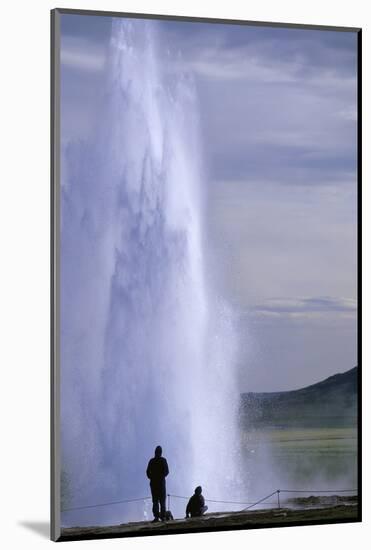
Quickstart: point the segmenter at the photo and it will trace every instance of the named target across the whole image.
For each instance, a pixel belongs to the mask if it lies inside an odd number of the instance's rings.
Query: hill
[[[348,371],[334,375],[324,380],[312,385],[296,390],[280,392],[258,393],[245,393],[241,395],[240,419],[243,427],[248,428],[257,427],[355,427],[357,423],[357,394],[358,368],[354,367]]]

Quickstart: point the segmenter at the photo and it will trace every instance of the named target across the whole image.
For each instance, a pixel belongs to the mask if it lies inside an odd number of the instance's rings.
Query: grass
[[[267,476],[267,470],[271,480],[279,486],[287,485],[291,488],[299,489],[304,488],[321,490],[326,488],[335,489],[352,489],[357,487],[357,430],[353,428],[280,428],[276,429],[265,428],[253,430],[244,431],[242,435],[245,463],[248,470],[254,473],[253,477],[258,479]]]
[[[255,443],[262,443],[266,442],[273,443],[285,443],[309,441],[312,442],[349,440],[353,441],[357,436],[357,431],[353,428],[303,428],[299,429],[295,428],[279,428],[275,429],[269,428],[262,428],[262,429],[247,431],[244,432],[244,438],[248,444]]]

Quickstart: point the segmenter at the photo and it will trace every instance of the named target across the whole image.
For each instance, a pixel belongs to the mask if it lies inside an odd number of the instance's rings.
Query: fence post
[[[278,504],[278,509],[280,509],[280,489],[277,490]]]

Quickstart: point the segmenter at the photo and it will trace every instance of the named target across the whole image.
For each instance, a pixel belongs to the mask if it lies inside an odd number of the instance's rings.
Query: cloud
[[[357,311],[357,301],[351,298],[322,296],[317,297],[279,298],[271,298],[253,307],[249,310],[248,315],[256,316],[262,318],[272,319],[305,320],[318,320],[323,319],[327,321],[329,317],[335,316],[339,319],[354,319]]]
[[[191,71],[204,78],[228,81],[238,80],[246,83],[283,84],[306,84],[314,88],[341,89],[345,91],[354,86],[356,82],[355,75],[343,74],[335,67],[318,66],[315,71],[312,66],[306,67],[304,59],[299,56],[288,60],[283,60],[279,57],[265,58],[259,52],[254,54],[247,48],[237,48],[225,51],[215,49],[202,50],[194,59],[187,61],[181,61],[182,69]]]
[[[105,50],[100,46],[86,39],[66,36],[61,40],[61,62],[64,67],[67,68],[85,72],[99,73],[103,71],[105,66],[106,60]]]
[[[211,173],[214,179],[233,178],[256,178],[274,181],[280,180],[305,185],[308,181],[329,182],[334,180],[349,179],[350,174],[356,174],[356,122],[354,116],[356,109],[355,85],[346,90],[341,84],[329,86],[324,80],[321,86],[313,87],[303,79],[291,82],[269,83],[257,80],[249,82],[239,81],[229,84],[207,80],[199,82],[199,91],[203,108],[202,116],[205,138],[209,145]]]
[[[309,74],[317,74],[322,70],[348,76],[353,75],[356,62],[355,48],[357,39],[356,33],[350,33],[318,30],[278,28],[249,25],[240,25],[170,22],[161,22],[159,25],[164,36],[163,43],[169,50],[180,51],[185,59],[201,59],[216,60],[220,59],[221,63],[237,60],[242,63],[249,59],[257,60],[261,66],[285,66],[293,68],[295,72]]]
[[[300,81],[304,80],[317,86],[342,86],[353,85],[356,71],[356,34],[315,30],[277,28],[248,25],[228,25],[176,23],[164,22],[160,24],[164,36],[162,43],[163,48],[180,54],[176,70],[181,66],[182,70],[191,70],[206,78],[221,80],[240,80],[276,83]]]
[[[214,182],[209,191],[207,205],[207,219],[209,226],[209,247],[215,250],[220,264],[219,270],[224,270],[225,290],[237,307],[243,304],[247,308],[262,304],[269,297],[300,297],[343,296],[352,298],[356,297],[356,230],[356,190],[352,182],[325,185],[292,186],[279,181],[275,184],[257,180],[252,182],[244,181]]]
[[[258,81],[262,83],[291,83],[296,81],[295,74],[296,68],[295,64],[287,64],[281,63],[273,65],[263,65],[258,58],[250,56],[245,50],[241,49],[240,51],[229,51],[223,52],[211,50],[204,50],[199,57],[184,65],[187,69],[205,78],[228,81],[239,80],[247,83],[251,81],[255,83]]]
[[[356,295],[357,252],[356,247],[356,33],[165,21],[158,21],[162,69],[167,73],[193,73],[198,90],[205,156],[209,172],[205,218],[208,229],[206,253],[216,257],[214,274],[220,291],[241,314],[241,331],[247,350],[242,363],[249,366],[245,382],[274,390],[279,383],[289,388],[318,380],[325,375],[354,366],[356,354],[356,301],[350,298]],[[63,139],[84,138],[94,132],[94,120],[101,101],[105,52],[109,42],[111,19],[107,17],[62,16],[62,59]],[[258,352],[252,357],[251,346]]]
[[[278,180],[300,185],[311,183],[328,184],[334,181],[348,180],[356,174],[356,34],[352,33],[230,25],[172,24],[168,22],[161,24],[166,33],[162,41],[162,49],[169,51],[168,71],[187,72],[195,75],[202,107],[202,119],[212,179],[258,178],[273,181]]]
[[[212,24],[168,21],[157,21],[159,47],[165,72],[180,74],[192,73],[195,77],[199,91],[204,138],[212,179],[226,179],[255,178],[275,181],[278,174],[280,180],[298,185],[316,182],[320,185],[352,178],[356,172],[356,34],[351,33],[263,27],[247,25]],[[104,67],[106,47],[109,41],[111,18],[63,16],[62,65],[74,75],[99,75]],[[85,100],[79,109],[85,110]]]

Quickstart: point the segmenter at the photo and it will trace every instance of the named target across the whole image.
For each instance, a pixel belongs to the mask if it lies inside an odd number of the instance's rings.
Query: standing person
[[[152,509],[154,517],[153,522],[163,521],[165,520],[166,506],[166,483],[165,479],[169,472],[167,461],[162,455],[162,446],[157,446],[155,450],[155,456],[149,461],[146,472],[147,477],[150,479],[150,485],[152,497],[153,507]]]
[[[202,494],[202,486],[197,486],[195,491],[191,498],[190,498],[186,508],[186,518],[191,517],[197,517],[201,516],[206,512],[208,508],[205,504],[204,498]]]

